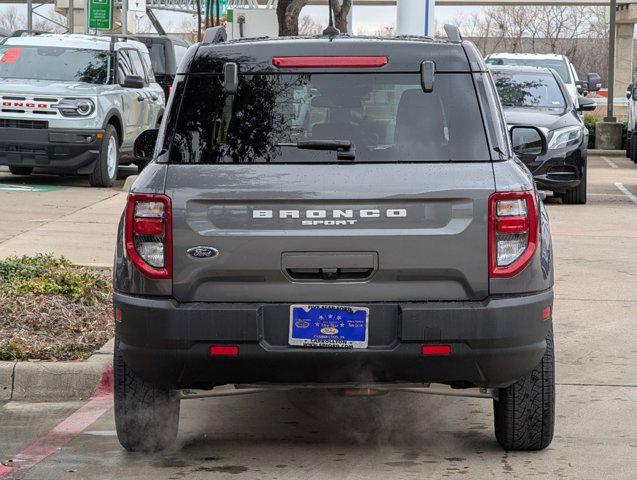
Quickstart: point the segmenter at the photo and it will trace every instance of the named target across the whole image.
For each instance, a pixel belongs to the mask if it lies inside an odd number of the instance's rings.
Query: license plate
[[[291,305],[290,312],[289,344],[293,346],[351,349],[356,348],[368,348],[368,329],[369,309],[365,307],[329,305]]]

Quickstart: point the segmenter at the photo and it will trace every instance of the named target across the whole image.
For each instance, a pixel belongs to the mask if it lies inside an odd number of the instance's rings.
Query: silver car
[[[133,143],[139,134],[158,125],[164,112],[164,95],[161,87],[156,83],[147,49],[142,43],[128,39],[108,36],[42,34],[30,36],[6,38],[0,46],[0,164],[7,165],[12,173],[19,175],[30,175],[36,167],[57,173],[88,174],[92,186],[109,187],[117,177],[117,168],[120,162],[131,162]]]

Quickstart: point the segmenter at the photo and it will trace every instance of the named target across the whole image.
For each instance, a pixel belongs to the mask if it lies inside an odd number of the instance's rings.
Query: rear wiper
[[[296,142],[282,143],[277,144],[278,146],[289,147],[294,147],[300,149],[316,150],[335,151],[337,152],[337,158],[340,160],[348,160],[353,161],[355,158],[355,150],[354,146],[350,140],[301,140]]]

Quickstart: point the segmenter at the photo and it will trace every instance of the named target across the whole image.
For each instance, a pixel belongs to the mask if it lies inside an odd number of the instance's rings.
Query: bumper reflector
[[[447,356],[451,355],[451,349],[450,345],[422,345],[422,354],[429,356]]]
[[[550,318],[551,314],[551,306],[548,306],[544,308],[542,312],[542,320],[545,321],[546,321]]]
[[[213,356],[229,356],[234,357],[238,355],[239,350],[238,346],[224,345],[216,345],[210,346],[210,354]]]

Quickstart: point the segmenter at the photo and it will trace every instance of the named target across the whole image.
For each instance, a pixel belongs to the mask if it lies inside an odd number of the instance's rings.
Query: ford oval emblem
[[[193,258],[202,259],[213,258],[220,254],[218,250],[212,247],[204,246],[196,246],[198,247],[193,247],[187,250],[187,255]]]

